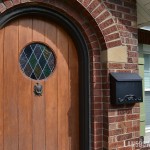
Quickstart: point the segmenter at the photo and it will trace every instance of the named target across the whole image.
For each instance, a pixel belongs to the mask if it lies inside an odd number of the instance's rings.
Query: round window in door
[[[26,75],[32,79],[36,80],[40,80],[45,79],[53,72],[56,64],[56,61],[55,56],[52,50],[46,45],[42,43],[32,43],[28,45],[22,50],[19,60],[21,69],[25,75]]]

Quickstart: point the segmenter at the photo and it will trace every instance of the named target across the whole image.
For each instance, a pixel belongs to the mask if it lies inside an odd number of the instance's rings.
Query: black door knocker
[[[41,85],[38,83],[37,82],[35,86],[34,84],[34,94],[37,96],[42,96],[43,89],[42,85]]]

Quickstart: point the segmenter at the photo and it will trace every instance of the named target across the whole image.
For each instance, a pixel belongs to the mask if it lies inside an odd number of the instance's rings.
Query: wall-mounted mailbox
[[[141,102],[143,101],[142,90],[142,79],[138,74],[134,73],[110,73],[110,91],[111,103],[114,104],[129,104],[134,103]]]

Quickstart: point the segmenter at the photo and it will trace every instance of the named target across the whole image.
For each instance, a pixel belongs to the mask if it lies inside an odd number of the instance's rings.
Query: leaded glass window
[[[32,43],[28,45],[27,45],[22,51],[20,55],[20,65],[21,69],[24,73],[25,74],[29,77],[35,80],[41,80],[46,78],[54,71],[55,65],[55,56],[52,50],[47,46],[41,43]]]

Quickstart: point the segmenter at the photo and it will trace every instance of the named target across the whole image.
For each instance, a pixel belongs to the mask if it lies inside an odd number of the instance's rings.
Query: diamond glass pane
[[[55,65],[55,57],[53,51],[47,46],[41,43],[32,43],[28,45],[22,50],[22,51],[20,55],[20,65],[22,72],[32,79],[37,80],[41,80],[46,78],[54,71]]]

